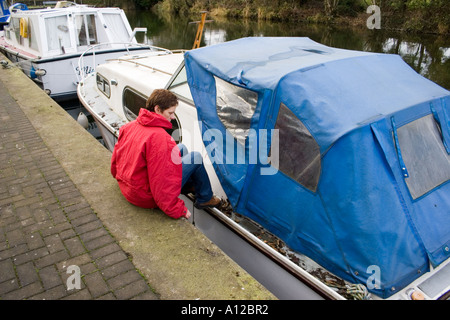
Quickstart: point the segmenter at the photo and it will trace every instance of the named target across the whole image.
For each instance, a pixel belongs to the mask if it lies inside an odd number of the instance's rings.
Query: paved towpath
[[[130,260],[128,254],[123,250],[98,217],[41,138],[24,113],[0,81],[0,274],[0,300],[15,299],[159,299],[147,282]]]

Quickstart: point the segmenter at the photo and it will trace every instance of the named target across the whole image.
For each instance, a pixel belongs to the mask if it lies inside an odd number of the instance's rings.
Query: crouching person
[[[195,166],[182,164],[184,159],[191,158],[192,154],[183,154],[182,160],[180,150],[173,139],[165,130],[172,128],[171,120],[175,118],[175,112],[178,105],[178,98],[168,90],[156,89],[149,97],[146,104],[146,108],[141,108],[137,119],[126,124],[120,128],[118,141],[114,148],[111,161],[111,173],[118,182],[121,192],[130,203],[143,208],[159,208],[170,217],[177,219],[181,217],[189,218],[191,214],[179,197],[183,185],[188,183],[194,186],[197,199],[196,206],[200,208],[218,206],[221,200],[213,195],[208,177],[202,163],[195,162]]]

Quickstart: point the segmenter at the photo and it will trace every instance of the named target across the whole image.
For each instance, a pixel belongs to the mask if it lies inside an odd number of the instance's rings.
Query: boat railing
[[[126,63],[131,63],[137,66],[140,66],[144,68],[147,68],[153,71],[156,71],[167,74],[167,75],[172,76],[173,74],[171,73],[147,64],[140,63],[138,59],[146,57],[143,55],[141,56],[137,56],[133,57],[134,59],[117,58],[108,60],[109,61],[118,61]],[[187,51],[183,49],[179,49],[177,50],[170,50],[170,54],[177,53],[183,53]]]
[[[79,72],[76,72],[77,77],[79,82],[86,78],[92,71],[95,71],[96,64],[95,61],[95,54],[103,47],[111,48],[111,46],[118,46],[123,45],[127,52],[127,54],[130,54],[130,49],[143,48],[143,49],[148,48],[149,52],[154,51],[160,51],[165,54],[172,54],[173,52],[171,50],[151,45],[131,42],[108,42],[110,43],[105,43],[94,45],[90,47],[81,54],[78,61],[78,68]],[[87,55],[92,56],[93,62],[93,70],[88,70],[85,68],[84,59]]]

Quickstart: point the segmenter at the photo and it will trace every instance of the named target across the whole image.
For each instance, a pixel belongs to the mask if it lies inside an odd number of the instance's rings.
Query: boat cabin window
[[[130,121],[135,120],[139,114],[140,108],[145,108],[147,99],[144,95],[137,92],[129,87],[125,87],[123,94],[123,107],[126,118]],[[179,121],[176,115],[174,116],[177,118],[171,121],[172,125],[172,129],[167,129],[168,134],[172,136],[177,144],[181,142],[181,133],[180,128]]]
[[[33,23],[32,22],[33,20],[26,17],[18,18],[11,18],[9,23],[9,27],[4,27],[4,35],[6,39],[11,39],[11,35],[15,35],[15,41],[24,46],[28,46],[33,49],[37,51],[39,50],[37,40],[37,33]],[[21,20],[24,24],[22,28],[22,34],[21,31],[21,26],[20,28]],[[28,38],[28,42],[25,41],[25,38]]]
[[[258,99],[258,93],[249,90],[229,83],[219,78],[215,77],[216,89],[216,107],[219,118],[226,128],[238,142],[244,145],[250,129],[251,120],[255,112]]]
[[[48,51],[59,50],[63,53],[65,53],[65,48],[71,47],[70,35],[68,25],[68,19],[66,15],[60,16],[45,18],[45,25],[46,35],[48,46]]]
[[[183,66],[171,83],[167,90],[169,90],[174,93],[181,97],[182,97],[192,102],[193,100],[187,80],[187,76],[184,64]]]
[[[450,156],[447,152],[443,143],[442,135],[440,129],[432,114],[411,122],[397,129],[398,140],[402,156],[409,175],[405,180],[413,199],[417,199],[431,190],[444,183],[450,179]]]
[[[136,119],[139,114],[139,110],[142,108],[145,108],[147,98],[142,94],[139,93],[128,87],[127,86],[124,90],[123,95],[123,107],[126,118],[131,121]]]
[[[275,127],[279,134],[279,150],[270,150],[271,154],[278,151],[279,161],[279,170],[299,183],[311,191],[315,192],[317,188],[320,176],[321,168],[321,160],[320,149],[317,143],[306,127],[291,110],[281,103]]]
[[[112,38],[114,42],[128,42],[129,40],[130,35],[125,25],[121,15],[118,13],[104,13],[103,16],[105,20],[108,27],[107,29],[112,33]]]
[[[97,87],[106,97],[110,98],[110,84],[108,80],[98,73],[97,73],[96,77]]]
[[[13,27],[11,28],[14,33],[17,40],[18,41],[20,41],[20,18],[11,18],[10,23],[10,25]],[[10,38],[10,34],[8,32],[8,38]]]
[[[77,43],[78,46],[91,45],[97,43],[97,34],[95,20],[95,14],[87,14],[85,15],[76,15],[75,18],[76,25]]]
[[[35,50],[38,51],[39,51],[39,45],[38,40],[39,42],[38,35],[38,31],[34,24],[34,23],[30,18],[28,21],[28,32],[29,44],[30,48]]]

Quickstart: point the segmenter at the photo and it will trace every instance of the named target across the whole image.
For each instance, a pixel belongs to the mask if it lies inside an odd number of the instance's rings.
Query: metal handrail
[[[96,51],[99,47],[115,45],[124,45],[124,47],[127,51],[129,55],[130,52],[129,49],[134,47],[134,48],[138,47],[147,48],[151,51],[159,50],[168,54],[174,53],[170,50],[163,48],[151,45],[137,43],[131,42],[109,42],[107,43],[103,43],[91,46],[80,55],[78,62],[78,66],[80,74],[80,77],[77,76],[79,82],[86,78],[89,73],[85,73],[84,66],[84,56],[88,53],[92,51],[93,59],[93,63],[94,69],[96,65],[95,62],[95,55]]]
[[[168,75],[171,76],[174,74],[154,67],[149,65],[143,64],[138,62],[137,59],[139,59],[139,57],[135,57],[137,58],[133,60],[129,59],[118,58],[109,60],[110,61],[116,61],[125,62],[131,63],[137,66],[141,66],[142,67],[151,69],[153,71],[157,71]],[[170,54],[181,53],[183,53],[187,51],[188,50],[184,50],[180,49],[181,50],[170,50]]]

